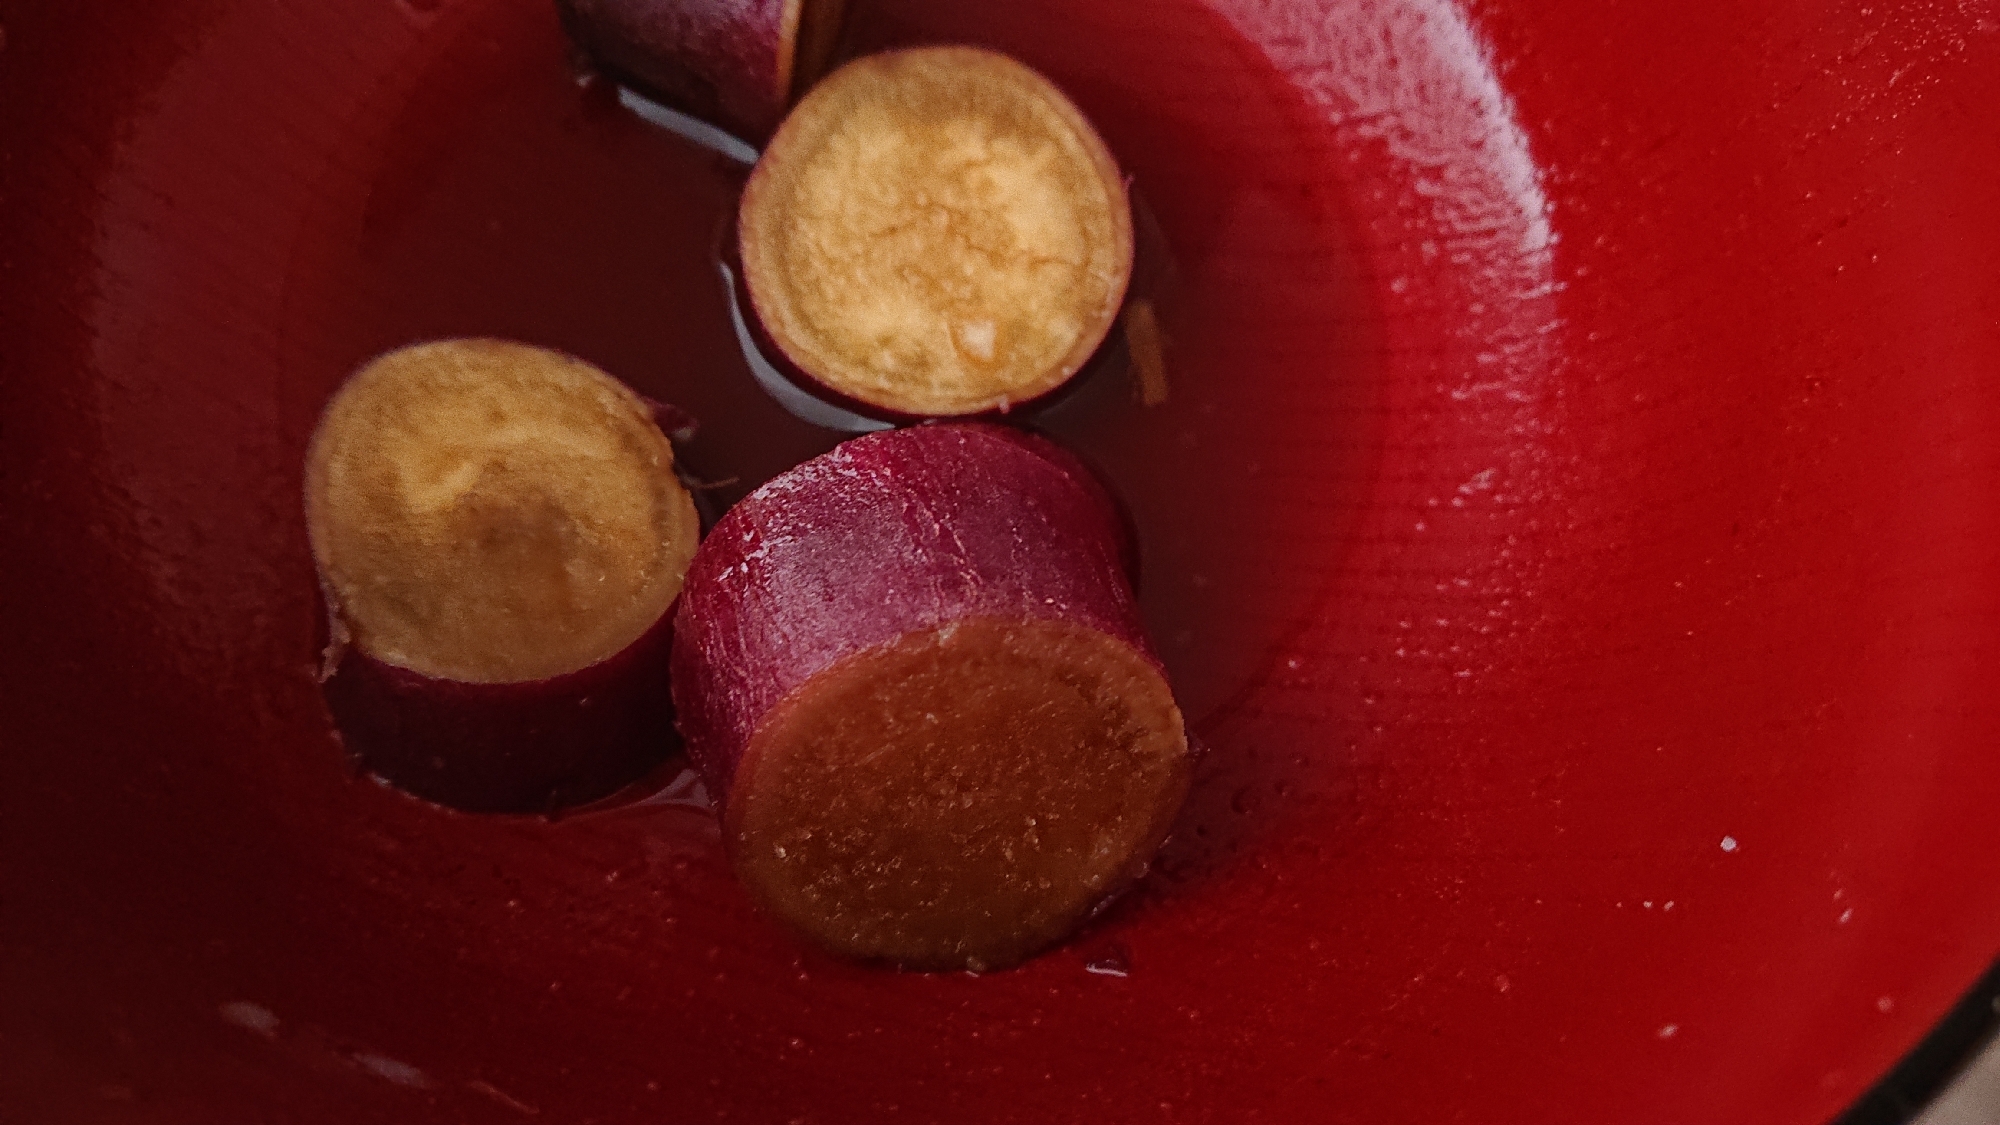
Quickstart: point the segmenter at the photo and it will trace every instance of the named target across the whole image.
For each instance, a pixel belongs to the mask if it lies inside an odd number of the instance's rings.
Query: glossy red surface
[[[709,261],[735,173],[572,85],[553,14],[541,0],[376,0],[363,4],[0,0],[0,589],[0,1118],[73,1122],[941,1121],[1824,1121],[1906,1050],[2000,951],[2000,502],[2000,16],[1982,4],[1531,3],[1509,0],[1068,0],[863,6],[871,34],[969,39],[1013,50],[1066,85],[1135,176],[1175,254],[1170,403],[1144,413],[1101,378],[1046,419],[1127,494],[1144,540],[1147,613],[1209,756],[1178,838],[1150,884],[1065,950],[993,977],[887,975],[818,958],[751,913],[687,790],[554,823],[448,815],[344,772],[311,676],[315,604],[298,499],[301,451],[319,401],[360,358],[416,337],[493,332],[571,349],[704,418],[690,460],[745,487],[837,438],[776,416],[746,379]]]

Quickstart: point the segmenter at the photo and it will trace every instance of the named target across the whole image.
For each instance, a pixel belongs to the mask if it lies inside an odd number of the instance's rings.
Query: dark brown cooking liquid
[[[429,53],[428,66],[355,117],[374,132],[351,145],[366,203],[295,248],[287,300],[287,427],[302,436],[339,380],[373,355],[413,341],[459,335],[499,336],[570,351],[699,419],[680,454],[714,510],[855,432],[804,421],[760,383],[740,341],[724,267],[735,202],[747,168],[637,117],[606,84],[580,80],[540,5],[490,5],[461,23],[455,43]],[[1272,671],[1275,649],[1309,607],[1310,593],[1284,581],[1290,553],[1329,550],[1325,535],[1296,542],[1274,513],[1340,488],[1324,471],[1326,443],[1348,425],[1325,386],[1313,388],[1319,413],[1270,409],[1261,397],[1286,393],[1241,327],[1263,316],[1316,316],[1328,321],[1324,378],[1338,385],[1369,347],[1326,311],[1356,287],[1349,248],[1328,243],[1322,201],[1264,198],[1213,176],[1183,175],[1186,166],[1226,160],[1223,137],[1178,128],[1100,77],[1090,53],[997,6],[853,0],[843,55],[918,42],[975,42],[1011,52],[1061,83],[1098,126],[1134,184],[1141,249],[1133,296],[1149,301],[1166,344],[1164,402],[1142,407],[1119,329],[1082,376],[1052,400],[1014,413],[1014,420],[1046,432],[1100,468],[1129,509],[1142,546],[1142,599],[1152,636],[1197,732],[1204,719]],[[1249,285],[1231,264],[1278,242],[1316,265],[1297,286]],[[1363,380],[1353,379],[1355,412],[1362,410]]]

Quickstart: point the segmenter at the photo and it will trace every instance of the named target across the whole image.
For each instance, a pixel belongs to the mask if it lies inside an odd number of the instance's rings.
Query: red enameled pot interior
[[[1159,224],[1171,397],[1143,410],[1108,369],[1036,420],[1106,471],[1140,528],[1149,620],[1207,755],[1181,828],[1146,886],[1061,950],[1001,975],[895,975],[815,955],[750,910],[684,777],[647,802],[550,821],[448,814],[347,772],[313,680],[317,605],[299,503],[302,449],[321,402],[358,361],[416,338],[489,333],[572,350],[702,419],[687,458],[724,500],[839,439],[778,410],[745,372],[715,257],[741,172],[576,83],[547,0],[0,2],[0,1118],[25,1122],[937,1122],[1826,1121],[1884,1073],[2000,951],[2000,95],[2000,13],[1977,2],[1809,5],[1408,0],[857,0],[857,45],[948,39],[1003,47],[1055,77],[1097,122]]]

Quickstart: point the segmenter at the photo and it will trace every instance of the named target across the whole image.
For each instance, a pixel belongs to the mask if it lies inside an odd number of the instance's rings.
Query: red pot
[[[1206,755],[1189,811],[1150,882],[1067,947],[1004,975],[899,976],[824,959],[755,914],[728,874],[710,814],[686,788],[553,821],[449,814],[345,772],[314,678],[315,591],[298,497],[304,444],[322,400],[356,362],[414,338],[501,334],[578,353],[703,419],[688,458],[725,500],[840,438],[785,416],[744,372],[713,261],[741,173],[572,82],[555,13],[545,0],[0,2],[0,621],[0,1118],[10,1121],[557,1122],[1823,1122],[1852,1106],[1936,1026],[2000,949],[2000,16],[1985,6],[1375,0],[1018,0],[1013,4],[857,3],[850,48],[949,39],[1006,48],[1058,80],[1099,125],[1173,248],[1166,405],[1140,410],[1113,371],[1038,420],[1101,468],[1134,509],[1151,626]],[[1962,1034],[1904,1073],[1916,1097]]]

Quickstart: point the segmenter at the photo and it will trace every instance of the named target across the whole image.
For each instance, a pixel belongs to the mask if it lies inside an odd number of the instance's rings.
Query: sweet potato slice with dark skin
[[[456,340],[418,345],[387,354],[360,369],[329,401],[309,450],[306,472],[307,524],[331,623],[325,692],[350,752],[369,770],[428,800],[474,811],[544,811],[592,799],[634,779],[672,750],[670,697],[665,685],[668,617],[700,535],[695,506],[675,474],[672,447],[655,423],[653,406],[602,371],[560,353],[496,340]]]
[[[922,969],[989,969],[1014,964],[1061,939],[1096,907],[1141,875],[1188,790],[1189,754],[1183,723],[1162,668],[1146,647],[1130,582],[1128,544],[1115,507],[1087,468],[1049,442],[997,426],[955,423],[867,435],[770,482],[724,516],[694,561],[675,621],[673,688],[688,749],[720,801],[731,861],[764,908],[834,952]]]
[[[824,72],[838,37],[845,0],[556,0],[563,27],[591,64],[609,77],[755,144],[768,138],[794,100]]]
[[[1086,364],[1114,324],[1133,272],[1133,224],[1125,183],[1106,146],[1077,107],[1043,76],[1005,55],[970,47],[931,47],[889,52],[848,63],[814,88],[780,127],[754,169],[740,205],[738,235],[746,289],[763,329],[787,359],[826,394],[890,419],[959,417],[1006,411],[1056,392]]]

